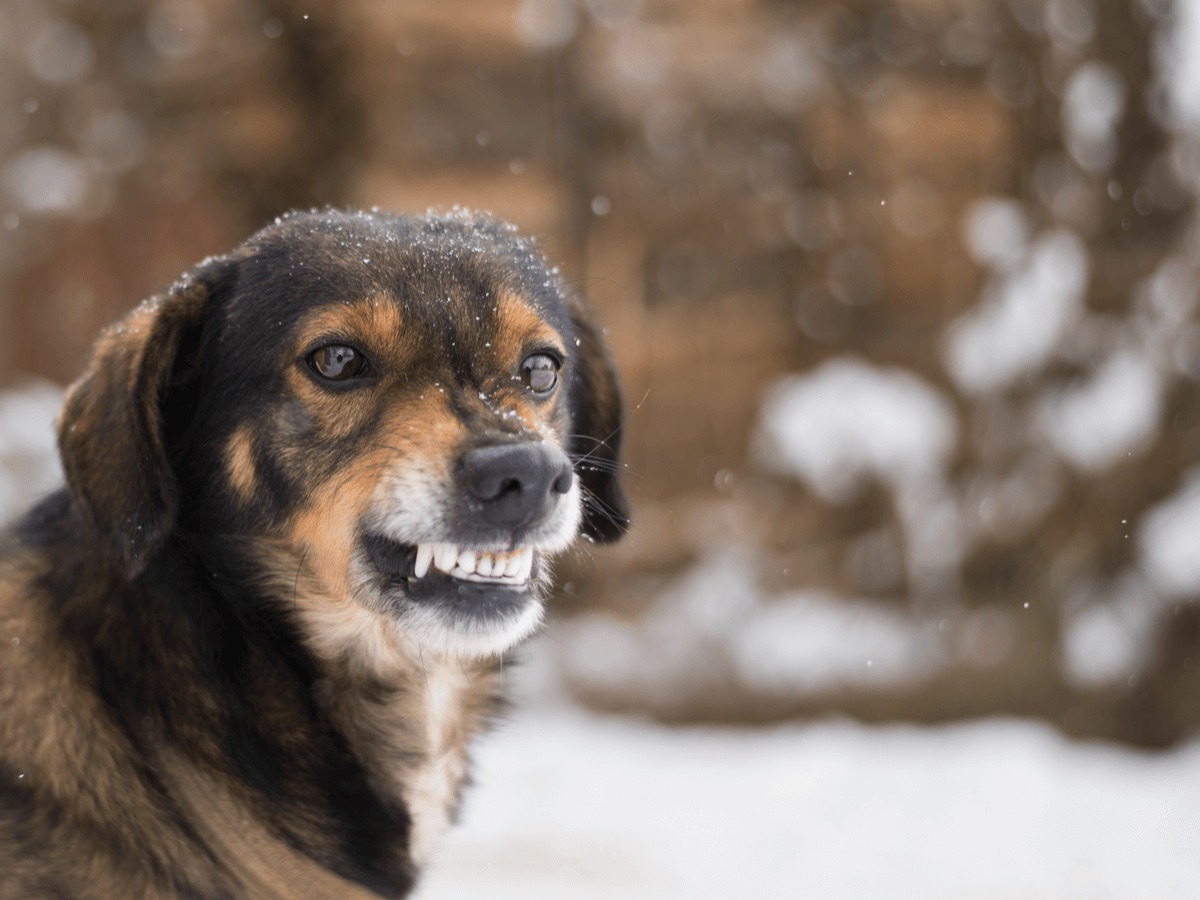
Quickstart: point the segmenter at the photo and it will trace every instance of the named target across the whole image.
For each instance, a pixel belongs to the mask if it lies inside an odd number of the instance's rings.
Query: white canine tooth
[[[462,550],[458,557],[458,567],[464,572],[468,574],[473,574],[476,570],[476,555],[474,551],[468,550]]]
[[[428,571],[433,560],[434,554],[434,545],[427,543],[418,544],[414,574],[418,578],[424,577]]]
[[[527,581],[531,576],[533,553],[532,548],[524,548],[521,552],[521,566],[518,572],[518,576],[521,581]]]
[[[434,564],[440,570],[449,573],[453,571],[458,555],[458,549],[456,545],[452,544],[441,543],[434,546]]]
[[[504,566],[503,574],[507,577],[514,577],[518,575],[523,564],[523,551],[518,551],[509,556]]]
[[[476,574],[486,577],[492,577],[494,573],[492,554],[485,552],[479,553],[475,562],[475,570]]]

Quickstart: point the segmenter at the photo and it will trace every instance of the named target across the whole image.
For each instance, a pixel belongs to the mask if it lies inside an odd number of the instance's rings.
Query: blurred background
[[[1035,817],[1048,834],[1123,811],[1138,796],[1170,838],[1150,829],[1141,859],[1115,830],[1110,839],[1166,880],[1111,896],[1184,896],[1200,870],[1183,851],[1184,807],[1155,797],[1200,799],[1200,755],[1189,738],[1200,723],[1200,343],[1196,201],[1200,188],[1200,7],[1185,0],[348,0],[325,2],[206,0],[2,0],[0,33],[0,519],[9,517],[57,480],[48,421],[100,328],[205,256],[226,250],[285,209],[333,203],[413,212],[455,204],[487,208],[533,234],[604,323],[625,381],[627,486],[636,506],[634,532],[619,546],[586,548],[562,565],[551,627],[514,678],[532,710],[558,709],[498,737],[492,767],[536,765],[535,781],[573,757],[573,773],[596,787],[586,748],[610,747],[613,783],[659,784],[691,759],[691,784],[732,778],[741,757],[779,775],[744,787],[740,816],[754,818],[795,771],[866,753],[827,796],[830,817],[871,764],[890,774],[870,794],[904,807],[907,790],[961,797],[935,774],[962,765],[962,784],[1041,795],[1062,771],[1079,772],[1086,799],[1012,810],[1015,828]],[[1057,889],[1116,862],[1102,841],[1091,857],[1051,852],[1004,896],[1074,896]],[[671,897],[680,872],[596,881],[603,864],[564,852],[557,865],[605,895]],[[482,775],[475,845],[453,850],[490,878],[511,864],[486,857],[506,822]],[[984,718],[989,722],[936,729],[903,776],[887,766],[917,739],[899,723],[947,723]],[[986,765],[995,747],[1032,762],[1010,783]],[[792,844],[753,844],[763,871],[784,871]],[[1133,786],[1124,794],[1079,754],[1101,753]],[[570,822],[617,794],[582,799],[561,783]],[[972,807],[950,806],[938,840],[949,842]],[[733,896],[712,879],[677,896]],[[446,882],[427,896],[472,896],[473,887]],[[647,843],[678,832],[677,823],[645,825]],[[706,843],[679,850],[697,873]],[[611,864],[629,817],[607,837]],[[546,835],[529,833],[519,846],[545,849]],[[970,882],[948,876],[948,897]]]

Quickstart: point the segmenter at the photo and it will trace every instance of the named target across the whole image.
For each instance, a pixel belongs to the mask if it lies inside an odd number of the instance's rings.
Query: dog
[[[468,772],[468,745],[497,712],[502,656],[536,630],[555,557],[577,538],[613,542],[628,528],[628,504],[619,482],[622,409],[617,379],[602,336],[583,305],[527,238],[487,215],[455,210],[418,217],[351,211],[316,211],[283,216],[227,255],[211,258],[102,334],[81,378],[68,389],[57,427],[66,486],[30,510],[5,537],[0,557],[0,898],[353,898],[406,896],[456,812]]]

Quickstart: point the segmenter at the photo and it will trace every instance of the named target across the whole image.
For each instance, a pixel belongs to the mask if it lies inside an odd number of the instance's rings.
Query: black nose
[[[483,447],[468,452],[462,458],[460,476],[463,487],[469,496],[480,502],[482,516],[490,524],[498,527],[512,528],[534,524],[548,516],[559,496],[570,491],[574,476],[568,459],[562,452],[543,443],[526,442]]]

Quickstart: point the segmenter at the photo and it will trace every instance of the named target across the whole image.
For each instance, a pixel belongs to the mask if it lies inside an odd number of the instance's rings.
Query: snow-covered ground
[[[418,893],[419,900],[591,900],[697,900],[701,898],[821,898],[919,898],[923,900],[1183,899],[1200,895],[1200,742],[1158,756],[1110,746],[1069,742],[1045,725],[1008,719],[930,728],[833,722],[765,730],[670,729],[640,722],[544,708],[523,713],[478,743],[476,785],[468,794],[462,824],[451,834]]]

